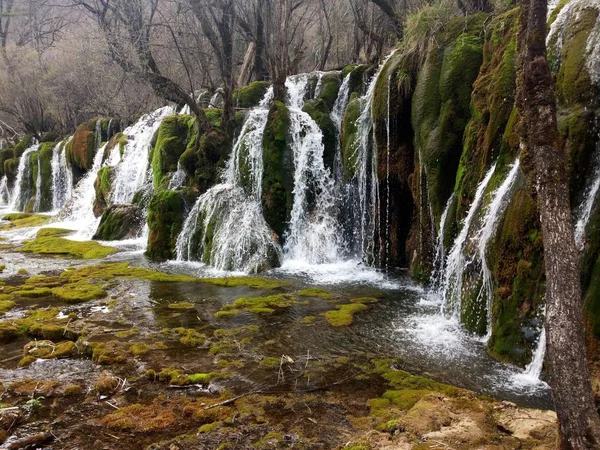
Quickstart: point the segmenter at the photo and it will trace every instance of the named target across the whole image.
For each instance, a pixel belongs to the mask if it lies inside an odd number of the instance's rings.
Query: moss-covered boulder
[[[96,142],[96,120],[90,120],[89,122],[79,125],[76,130],[72,138],[66,146],[66,157],[68,162],[75,170],[78,174],[82,174],[92,168],[95,151],[101,142]]]
[[[12,186],[15,182],[18,170],[19,162],[19,158],[12,158],[6,160],[3,165],[4,171],[4,175],[6,175],[8,183]]]
[[[112,184],[114,180],[115,172],[115,168],[108,166],[103,166],[98,172],[96,179],[94,183],[95,195],[93,207],[93,212],[96,217],[100,217],[110,202],[110,197],[112,190]]]
[[[110,241],[116,240],[131,239],[139,236],[145,224],[143,210],[138,205],[112,205],[104,210],[97,230],[92,239]]]
[[[239,108],[251,108],[258,105],[264,96],[271,83],[267,81],[255,81],[246,86],[235,89],[233,96],[233,104]]]
[[[222,170],[225,166],[231,149],[231,141],[229,136],[217,128],[213,128],[199,138],[199,142],[197,148],[189,144],[179,159],[181,166],[190,180],[190,185],[196,187],[201,194],[219,181],[219,177]]]
[[[31,146],[33,142],[33,136],[29,135],[24,135],[19,141],[13,148],[13,152],[14,158],[18,158],[23,154],[25,150]]]
[[[270,109],[263,137],[263,167],[262,198],[263,214],[267,223],[280,238],[285,230],[285,225],[289,219],[292,207],[293,173],[293,158],[288,142],[288,134],[290,123],[289,111],[285,104],[279,101],[274,101]]]
[[[12,148],[5,148],[0,150],[0,176],[4,176],[5,174],[5,170],[4,165],[6,161],[11,159],[14,157]]]
[[[319,127],[322,133],[322,141],[324,148],[323,159],[326,167],[328,167],[333,173],[333,164],[337,147],[337,128],[329,113],[329,108],[323,99],[318,99],[316,100],[311,100],[306,102],[303,109],[316,123]]]
[[[321,100],[324,104],[327,111],[330,112],[338,96],[339,89],[341,84],[340,72],[328,72],[321,76],[319,93],[318,91],[317,95],[317,99]]]
[[[146,255],[153,260],[163,260],[174,259],[176,255],[175,248],[177,239],[182,228],[184,220],[185,205],[183,197],[180,193],[175,191],[166,190],[155,193],[150,200],[148,207],[148,218],[149,234]]]
[[[177,171],[177,163],[189,144],[194,144],[195,133],[194,127],[195,119],[187,115],[173,115],[166,118],[161,122],[151,156],[151,161],[153,172],[153,182],[155,189],[160,188],[165,180],[168,182],[167,174]]]

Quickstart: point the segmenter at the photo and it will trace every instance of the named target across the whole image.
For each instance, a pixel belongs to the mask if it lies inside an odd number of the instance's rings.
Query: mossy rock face
[[[39,150],[39,169],[41,172],[41,194],[39,212],[46,212],[51,211],[53,206],[52,177],[53,177],[52,170],[52,159],[53,151],[56,145],[56,142],[45,142],[40,145]]]
[[[411,175],[414,171],[415,156],[414,151],[414,136],[411,123],[411,110],[412,90],[415,83],[413,70],[402,52],[397,52],[389,58],[375,84],[372,111],[374,141],[373,145],[377,152],[377,170],[379,183],[378,200],[380,205],[389,205],[380,210],[379,226],[376,232],[381,239],[390,244],[374,249],[371,263],[381,267],[406,267],[408,263],[406,244],[413,219],[414,202],[411,190]],[[405,214],[386,214],[386,211],[405,211]]]
[[[542,233],[535,201],[523,185],[515,194],[498,229],[497,236],[490,250],[491,269],[495,288],[492,315],[492,333],[489,343],[489,352],[499,359],[524,366],[531,360],[531,350],[534,344],[535,328],[542,323],[537,323],[536,316],[543,302],[545,288]]]
[[[492,160],[498,158],[496,174],[504,175],[505,169],[514,159],[518,151],[518,138],[513,137],[511,116],[513,110],[516,88],[516,43],[519,9],[517,8],[492,19],[489,28],[490,32],[484,45],[483,62],[479,75],[473,86],[471,107],[472,117],[465,131],[464,146],[455,183],[455,191],[458,201],[453,213],[452,220],[459,224],[465,215],[474,197],[478,185],[485,175]],[[493,180],[492,185],[496,184],[499,180]]]
[[[322,140],[324,147],[323,159],[326,167],[330,169],[333,173],[333,164],[337,147],[337,129],[329,113],[328,106],[322,98],[317,100],[311,100],[306,102],[303,109],[318,125],[323,135]]]
[[[214,128],[199,138],[198,148],[194,147],[192,139],[196,139],[195,137],[191,138],[186,149],[181,156],[179,161],[186,174],[190,180],[190,186],[196,187],[201,194],[217,183],[221,172],[224,168],[231,149],[231,141],[228,135],[218,129]]]
[[[262,198],[263,214],[267,223],[279,237],[283,235],[286,223],[289,219],[292,207],[293,173],[293,157],[288,142],[290,120],[288,108],[281,101],[274,101],[269,112],[268,118],[263,137],[263,167]]]
[[[4,176],[5,174],[5,170],[4,166],[6,161],[10,160],[14,157],[13,150],[10,148],[5,148],[0,150],[0,176]]]
[[[340,72],[330,72],[322,75],[321,79],[321,83],[320,90],[318,93],[318,98],[324,103],[327,112],[331,112],[334,104],[338,96],[338,94],[341,84]]]
[[[361,103],[357,94],[352,94],[345,110],[342,122],[340,139],[341,145],[344,179],[348,181],[353,178],[356,172],[356,159],[355,144],[358,130],[356,122],[360,115]]]
[[[252,108],[258,105],[264,96],[271,83],[267,81],[254,81],[248,85],[237,89],[233,92],[233,104],[239,108]]]
[[[155,189],[158,189],[163,183],[168,173],[176,171],[179,159],[186,149],[190,140],[194,138],[194,118],[186,115],[174,115],[165,118],[160,125],[153,150],[151,154],[151,161],[153,172],[153,182]]]
[[[13,152],[14,158],[19,158],[23,154],[26,149],[30,147],[33,141],[33,136],[31,135],[25,135],[13,148]]]
[[[130,239],[138,237],[144,226],[144,216],[142,208],[136,205],[110,205],[104,212],[97,230],[92,239],[109,241],[116,240]]]
[[[346,66],[342,71],[342,80],[346,75],[350,75],[349,84],[349,94],[355,93],[360,97],[363,93],[364,87],[369,78],[373,75],[376,69],[374,66],[366,65],[359,65],[357,66]]]
[[[107,207],[110,201],[110,197],[112,190],[112,184],[114,180],[115,172],[115,168],[108,166],[103,166],[98,172],[94,185],[96,195],[94,201],[93,210],[95,217],[100,217]]]
[[[53,235],[49,236],[46,234],[42,233],[33,240],[26,241],[21,250],[26,253],[32,253],[46,255],[62,256],[79,258],[84,259],[90,259],[103,258],[116,252],[116,248],[100,245],[99,243],[91,241],[74,241]]]
[[[96,120],[90,120],[89,122],[79,125],[71,140],[66,146],[66,157],[69,164],[80,174],[84,173],[92,168],[95,151],[99,143],[96,142]]]
[[[4,171],[4,175],[6,175],[8,183],[13,186],[17,176],[19,162],[19,158],[12,158],[4,161],[3,167]]]
[[[183,225],[185,204],[181,194],[179,192],[167,190],[154,194],[151,199],[148,206],[148,218],[149,234],[146,255],[153,260],[163,260],[174,259],[176,255],[175,250],[176,242]]]

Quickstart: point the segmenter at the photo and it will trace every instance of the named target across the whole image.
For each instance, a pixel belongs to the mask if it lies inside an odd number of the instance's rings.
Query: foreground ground
[[[97,258],[110,255],[113,251],[91,243],[73,244],[64,241],[60,229],[42,232],[26,246],[2,244],[0,267],[6,271],[0,281],[0,448],[91,449],[238,449],[250,448],[455,449],[554,449],[556,420],[554,412],[521,408],[401,371],[401,361],[358,351],[350,354],[314,351],[298,354],[293,341],[318,336],[324,347],[351,329],[354,321],[371,308],[384,307],[376,296],[348,297],[279,280],[264,278],[199,279],[157,272],[120,262],[104,263]]]

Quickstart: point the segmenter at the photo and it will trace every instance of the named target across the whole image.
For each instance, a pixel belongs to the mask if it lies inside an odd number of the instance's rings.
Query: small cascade
[[[10,205],[11,203],[11,199],[10,190],[8,184],[8,180],[6,175],[4,175],[0,181],[0,204],[5,205]]]
[[[485,302],[487,314],[487,338],[491,337],[492,327],[492,316],[493,282],[491,272],[487,264],[487,257],[486,253],[488,244],[495,235],[498,225],[511,198],[511,195],[518,176],[520,165],[520,160],[518,157],[507,176],[499,188],[492,193],[492,199],[483,220],[483,227],[477,232],[478,244],[477,248],[481,269],[482,286],[477,298],[477,302]]]
[[[187,176],[179,161],[177,165],[177,170],[172,176],[169,182],[168,190],[174,190],[184,185]]]
[[[231,156],[221,184],[213,187],[199,197],[187,218],[176,244],[177,260],[181,261],[200,260],[220,270],[242,271],[247,273],[261,271],[270,262],[274,263],[280,259],[280,250],[262,214],[261,198],[263,165],[262,160],[262,141],[273,93],[272,87],[267,92],[258,106],[250,111],[245,121],[239,136],[233,147]]]
[[[463,273],[467,262],[465,259],[464,249],[468,239],[471,226],[476,214],[480,207],[486,190],[495,170],[495,164],[493,164],[478,187],[474,198],[467,215],[463,223],[461,231],[456,238],[447,258],[445,273],[443,278],[442,295],[443,302],[442,309],[443,313],[460,317],[463,280]]]
[[[95,232],[99,222],[99,218],[96,218],[93,211],[93,205],[96,194],[94,186],[97,175],[102,166],[103,155],[106,144],[96,150],[92,167],[79,182],[75,187],[71,198],[59,214],[59,219],[63,221],[76,224],[77,233],[75,238],[84,239],[90,239]]]
[[[392,51],[382,62],[370,82],[365,95],[360,98],[360,114],[356,123],[357,127],[356,140],[354,144],[354,153],[352,157],[354,161],[355,175],[348,189],[347,198],[350,203],[348,208],[350,212],[350,228],[352,235],[351,251],[357,256],[372,260],[374,256],[375,244],[375,232],[378,226],[378,201],[379,195],[378,191],[379,183],[377,171],[377,154],[372,151],[374,138],[373,133],[373,125],[372,108],[376,84],[388,60],[394,55]]]
[[[533,356],[532,360],[527,366],[525,370],[525,374],[526,376],[536,380],[540,380],[541,375],[546,351],[546,334],[545,327],[542,327],[535,350]]]
[[[54,147],[51,161],[52,171],[52,207],[53,211],[59,211],[66,205],[70,198],[72,192],[73,178],[72,173],[67,163],[66,154],[66,146],[71,138],[67,140],[59,143]]]
[[[38,212],[40,211],[42,192],[42,186],[41,163],[40,154],[38,151],[37,156],[37,172],[35,186],[35,199],[33,207],[33,212]]]
[[[455,198],[454,191],[447,202],[441,217],[437,235],[433,266],[432,283],[433,286],[440,286],[443,280],[443,276],[445,267],[446,253],[444,243],[445,227],[449,211]]]
[[[24,211],[30,198],[32,189],[30,181],[31,164],[30,163],[30,155],[38,150],[39,145],[35,144],[24,151],[20,158],[18,167],[13,196],[12,195],[11,209],[15,211]]]
[[[221,88],[217,88],[214,93],[211,97],[209,103],[209,108],[217,108],[222,107],[223,101],[223,89]]]
[[[151,148],[151,142],[163,119],[167,116],[176,113],[172,107],[168,106],[159,109],[151,114],[143,116],[138,122],[124,131],[128,139],[121,162],[117,165],[116,170],[111,202],[114,204],[124,204],[131,203],[136,192],[142,188],[148,179],[149,155]]]
[[[284,252],[286,260],[299,260],[313,264],[327,263],[337,261],[341,255],[340,227],[337,221],[335,189],[333,176],[325,166],[323,159],[324,146],[322,142],[323,136],[319,127],[311,117],[303,109],[310,73],[289,77],[286,82],[287,94],[286,102],[290,112],[290,144],[294,161],[294,197],[289,226],[286,236]]]
[[[342,119],[349,99],[350,77],[350,72],[343,80],[339,90],[338,95],[336,99],[332,109],[331,116],[336,126],[339,134],[341,129]]]
[[[585,237],[586,228],[591,218],[594,206],[596,203],[597,195],[600,188],[600,139],[596,145],[596,149],[592,168],[593,172],[589,178],[586,186],[584,192],[583,200],[575,212],[575,224],[574,231],[575,243],[580,250],[584,249],[586,235]]]

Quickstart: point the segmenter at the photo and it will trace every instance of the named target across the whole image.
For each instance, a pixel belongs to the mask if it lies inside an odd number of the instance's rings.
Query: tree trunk
[[[586,359],[582,302],[579,272],[578,254],[575,246],[566,167],[566,159],[557,128],[554,83],[546,59],[545,39],[547,6],[545,0],[522,0],[518,41],[517,107],[519,115],[519,130],[525,150],[524,162],[537,193],[537,200],[542,226],[546,276],[546,304],[547,368],[560,426],[559,435],[559,448],[570,450],[600,448],[600,420],[596,411],[592,394],[589,368]]]
[[[255,63],[256,53],[256,42],[249,42],[244,58],[242,66],[237,82],[237,86],[244,86],[250,83],[252,74],[252,70]]]

